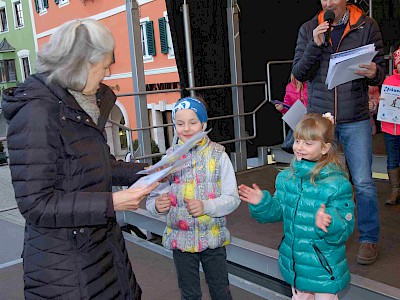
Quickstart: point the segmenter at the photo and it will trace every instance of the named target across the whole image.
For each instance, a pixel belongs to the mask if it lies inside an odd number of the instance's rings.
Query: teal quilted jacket
[[[315,179],[315,184],[310,182],[310,173],[316,162],[294,160],[292,167],[279,173],[276,179],[276,191],[273,197],[268,191],[263,191],[264,196],[258,205],[249,205],[251,216],[261,223],[283,221],[284,231],[284,236],[279,247],[279,266],[282,274],[287,283],[302,291],[334,294],[345,288],[350,281],[350,275],[346,258],[345,243],[354,230],[354,204],[351,184],[341,171],[329,165],[323,168],[320,173]],[[315,216],[321,204],[325,204],[326,208],[325,212],[333,216],[327,234],[315,226]]]

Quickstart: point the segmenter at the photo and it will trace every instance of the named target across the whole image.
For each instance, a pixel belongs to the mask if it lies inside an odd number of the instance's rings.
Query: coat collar
[[[99,117],[97,126],[100,128],[104,128],[105,124],[117,98],[113,91],[106,85],[101,82],[99,88],[96,94],[96,98],[98,99],[98,103],[100,111],[100,115]],[[75,99],[68,91],[68,90],[56,84],[46,84],[47,74],[39,73],[32,76],[46,87],[59,99],[68,107],[78,111],[85,112]]]
[[[296,177],[304,179],[310,179],[312,174],[312,171],[316,164],[316,162],[305,160],[303,159],[299,161],[295,158],[291,165],[293,173]],[[334,174],[339,174],[343,172],[331,164],[329,164],[321,169],[317,177],[315,178],[325,178],[330,176]]]
[[[346,31],[353,27],[357,26],[363,22],[365,18],[365,13],[359,8],[356,5],[352,4],[347,4],[347,9],[348,9],[350,13],[349,20],[346,27]],[[318,15],[318,24],[320,24],[324,22],[324,11],[321,10]]]
[[[38,73],[33,75],[32,76],[46,87],[59,99],[68,107],[74,109],[74,110],[83,111],[83,110],[79,105],[73,96],[69,93],[67,89],[63,88],[57,84],[47,83],[47,75],[42,73]]]
[[[293,173],[296,177],[303,178],[310,178],[311,176],[312,170],[316,164],[316,162],[314,162],[302,159],[299,161],[295,158],[292,164],[292,167]]]

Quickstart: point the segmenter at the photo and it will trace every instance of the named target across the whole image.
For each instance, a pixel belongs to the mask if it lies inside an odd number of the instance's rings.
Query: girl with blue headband
[[[178,283],[181,293],[181,299],[202,299],[199,274],[199,265],[201,261],[212,300],[232,299],[229,286],[225,246],[230,243],[230,234],[226,226],[225,216],[234,211],[240,205],[235,174],[232,164],[222,145],[212,142],[207,136],[184,156],[191,159],[182,169],[171,174],[168,181],[161,183],[159,187],[152,192],[148,198],[146,204],[147,209],[154,215],[166,215],[166,226],[162,241],[165,248],[172,250],[178,278]],[[198,99],[187,97],[179,100],[175,105],[172,114],[175,134],[179,139],[177,143],[167,150],[167,154],[180,147],[194,135],[206,129],[207,112],[203,103]]]

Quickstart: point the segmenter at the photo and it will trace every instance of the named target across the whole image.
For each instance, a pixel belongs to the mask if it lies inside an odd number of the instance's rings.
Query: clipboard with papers
[[[345,51],[340,52],[332,54],[330,58],[328,71],[326,79],[326,84],[330,90],[339,85],[356,79],[363,78],[363,76],[358,75],[353,72],[357,70],[362,70],[358,65],[365,64],[370,64],[375,56],[378,52],[375,49],[375,44],[369,44],[364,46]]]

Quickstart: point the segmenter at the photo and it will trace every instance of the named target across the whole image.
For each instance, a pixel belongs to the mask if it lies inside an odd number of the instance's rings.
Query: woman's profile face
[[[111,53],[107,53],[102,60],[97,63],[89,65],[89,72],[86,84],[82,92],[83,94],[87,95],[91,95],[95,94],[99,87],[100,82],[102,81],[104,77],[112,75],[110,73],[110,66],[112,63],[113,58]]]

